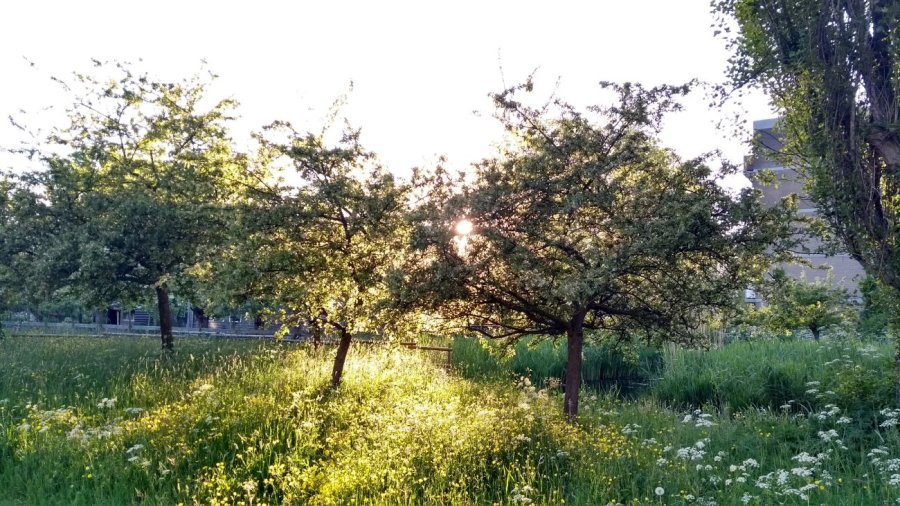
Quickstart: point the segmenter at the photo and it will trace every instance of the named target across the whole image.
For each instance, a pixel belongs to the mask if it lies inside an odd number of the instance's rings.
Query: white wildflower
[[[116,398],[104,398],[96,405],[100,409],[110,409],[114,408],[117,400]]]

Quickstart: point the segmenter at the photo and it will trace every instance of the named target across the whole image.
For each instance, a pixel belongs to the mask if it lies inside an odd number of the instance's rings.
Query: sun
[[[455,227],[455,230],[458,235],[465,236],[469,235],[472,231],[474,226],[472,222],[466,219],[458,221]]]

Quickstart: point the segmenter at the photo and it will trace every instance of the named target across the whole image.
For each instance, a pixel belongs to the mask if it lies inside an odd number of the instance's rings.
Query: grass
[[[738,408],[726,396],[742,389],[721,387],[701,411],[690,403],[665,399],[660,389],[632,402],[586,390],[580,422],[573,426],[562,421],[560,392],[512,379],[513,372],[477,375],[445,372],[439,359],[402,349],[353,347],[340,390],[327,389],[332,351],[254,341],[180,340],[174,357],[160,356],[155,339],[10,337],[0,342],[0,504],[608,504],[885,504],[900,499],[900,438],[894,425],[900,414],[869,405],[869,412],[880,413],[878,423],[860,428],[858,419],[845,423],[846,410],[822,399],[791,409]],[[740,347],[721,351],[735,356],[674,354],[657,388],[694,370],[744,366],[738,356],[760,362],[773,356]],[[812,344],[779,355],[841,357],[840,368],[882,367],[882,349],[846,345],[842,351]],[[528,369],[558,355],[554,349],[517,350],[521,361],[499,362]],[[867,383],[849,382],[877,401]]]
[[[534,384],[544,386],[548,380],[563,378],[566,364],[566,350],[564,340],[556,342],[550,340],[522,339],[513,346],[486,340],[457,337],[452,342],[454,367],[463,377],[479,379],[515,376],[526,377]],[[587,346],[584,352],[582,375],[585,384],[597,386],[613,382],[632,381],[645,382],[658,375],[662,367],[662,353],[652,348],[617,349],[606,346]]]

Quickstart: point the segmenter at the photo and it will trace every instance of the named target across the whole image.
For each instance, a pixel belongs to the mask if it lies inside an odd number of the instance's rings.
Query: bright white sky
[[[635,81],[647,84],[680,83],[692,78],[721,82],[727,56],[723,42],[713,37],[708,0],[478,1],[429,2],[425,1],[214,2],[157,0],[152,2],[31,0],[5,3],[0,18],[0,145],[8,145],[15,135],[5,117],[54,104],[67,105],[46,77],[89,68],[89,59],[144,60],[145,68],[160,77],[182,78],[198,70],[201,58],[221,77],[214,91],[222,97],[233,96],[241,102],[238,137],[275,119],[287,119],[299,127],[319,130],[330,103],[355,83],[344,114],[363,131],[363,140],[395,173],[406,174],[411,166],[430,166],[439,155],[447,155],[451,167],[462,168],[488,154],[501,135],[486,94],[521,81],[537,68],[536,80],[546,94],[559,78],[559,96],[579,106],[600,102],[598,80]],[[669,119],[662,141],[685,157],[720,148],[731,161],[739,163],[748,148],[727,129],[717,129],[717,121],[735,113],[708,108],[708,100],[699,92],[685,101],[686,111]],[[773,115],[762,96],[747,98],[741,126]],[[9,168],[9,158],[2,158],[0,168]],[[24,57],[36,63],[36,69],[29,66]]]

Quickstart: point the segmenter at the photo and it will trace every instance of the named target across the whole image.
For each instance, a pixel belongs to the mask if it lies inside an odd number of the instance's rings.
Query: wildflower
[[[837,424],[844,425],[848,424],[852,422],[852,418],[844,416],[841,416],[836,422]]]
[[[820,461],[817,457],[813,456],[806,452],[803,452],[791,458],[791,460],[795,460],[799,463],[816,464]]]
[[[813,470],[809,468],[801,467],[791,468],[791,473],[797,476],[802,477],[809,477],[813,475]]]
[[[819,431],[818,435],[825,443],[830,442],[838,437],[839,435],[833,428],[828,431]]]
[[[100,409],[110,409],[114,408],[117,400],[116,398],[104,398],[96,405]]]
[[[137,407],[130,407],[125,409],[126,414],[134,416],[142,414],[145,411],[141,408]]]
[[[705,454],[703,450],[696,448],[692,447],[680,448],[676,453],[676,457],[683,460],[698,460],[702,459]]]
[[[754,497],[747,493],[746,493],[741,497],[741,502],[745,505],[749,504],[749,503]]]
[[[788,481],[790,475],[787,471],[783,469],[779,469],[777,472],[777,476],[776,481],[779,486],[784,486]]]
[[[144,448],[144,445],[140,444],[135,444],[135,445],[131,447],[126,450],[126,453],[131,453],[139,451]]]
[[[655,488],[655,495],[660,497],[664,495],[665,493],[665,491],[663,487],[658,486],[658,487]]]
[[[622,434],[627,435],[633,434],[638,432],[640,425],[636,424],[628,424],[621,430]]]

